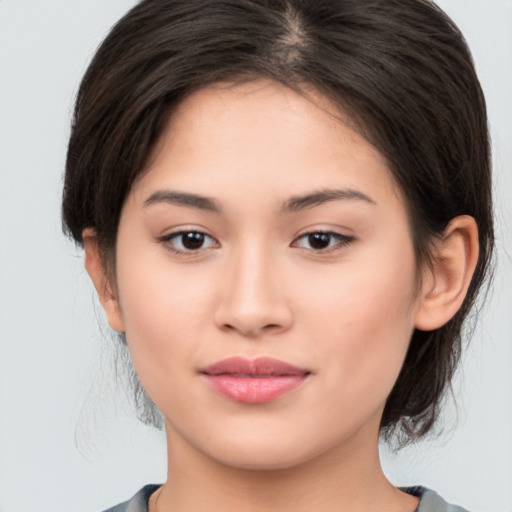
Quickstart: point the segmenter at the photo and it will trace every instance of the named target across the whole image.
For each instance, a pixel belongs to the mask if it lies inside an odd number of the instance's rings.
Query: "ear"
[[[108,276],[104,264],[98,242],[98,238],[95,230],[91,228],[86,228],[82,234],[85,253],[85,267],[93,283],[98,295],[99,299],[106,314],[108,322],[113,329],[119,332],[124,332],[124,325],[118,300],[114,284]]]
[[[472,217],[465,215],[454,218],[448,225],[439,239],[435,241],[434,245],[432,266],[426,269],[423,275],[420,299],[415,317],[415,327],[420,330],[428,331],[436,329],[444,325],[456,314],[463,302],[477,264],[479,251],[478,232],[477,224]]]

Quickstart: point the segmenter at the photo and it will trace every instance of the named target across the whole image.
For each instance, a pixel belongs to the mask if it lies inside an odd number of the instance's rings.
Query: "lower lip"
[[[215,391],[228,398],[234,401],[255,404],[267,403],[296,388],[306,380],[307,375],[274,376],[270,377],[238,377],[227,375],[206,375],[208,381]]]

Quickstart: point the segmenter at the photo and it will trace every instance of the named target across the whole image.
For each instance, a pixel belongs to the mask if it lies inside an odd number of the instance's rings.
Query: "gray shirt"
[[[415,487],[401,488],[401,490],[407,493],[420,498],[420,502],[418,507],[415,512],[469,512],[458,506],[449,504],[433,491],[420,486]],[[158,489],[159,485],[148,485],[143,488],[129,500],[111,508],[103,512],[148,512],[148,500],[152,493]]]

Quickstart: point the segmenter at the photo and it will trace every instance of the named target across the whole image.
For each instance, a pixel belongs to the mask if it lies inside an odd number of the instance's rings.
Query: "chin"
[[[329,439],[316,436],[308,441],[307,437],[294,435],[289,429],[283,433],[273,433],[263,434],[255,428],[249,435],[226,439],[217,438],[214,445],[204,446],[201,451],[222,465],[238,469],[252,471],[276,471],[294,468],[318,458],[333,449],[333,444]]]
[[[286,450],[277,450],[273,449],[261,450],[248,449],[242,450],[238,448],[232,449],[224,449],[222,453],[215,457],[218,462],[224,465],[235,469],[251,471],[277,471],[290,469],[299,466],[311,459],[311,455],[295,451],[291,452]]]

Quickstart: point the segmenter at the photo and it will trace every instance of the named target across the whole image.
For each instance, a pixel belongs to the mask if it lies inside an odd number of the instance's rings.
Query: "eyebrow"
[[[144,207],[159,203],[178,204],[176,205],[187,206],[203,210],[217,213],[221,213],[222,210],[219,204],[214,199],[201,195],[177,191],[163,190],[158,190],[150,195],[144,202]]]
[[[282,212],[293,212],[318,206],[327,202],[341,200],[350,200],[363,201],[373,205],[378,205],[375,201],[365,194],[359,191],[351,189],[322,189],[311,193],[291,197],[285,202],[282,208]]]
[[[378,204],[367,195],[359,191],[351,189],[323,189],[313,192],[291,197],[282,204],[281,213],[294,212],[315,207],[330,201],[349,200],[363,201],[372,205]],[[219,203],[215,200],[209,197],[196,194],[178,191],[164,190],[158,190],[151,194],[144,202],[144,207],[160,203],[165,203],[191,207],[206,211],[217,213],[221,213],[222,209]]]

